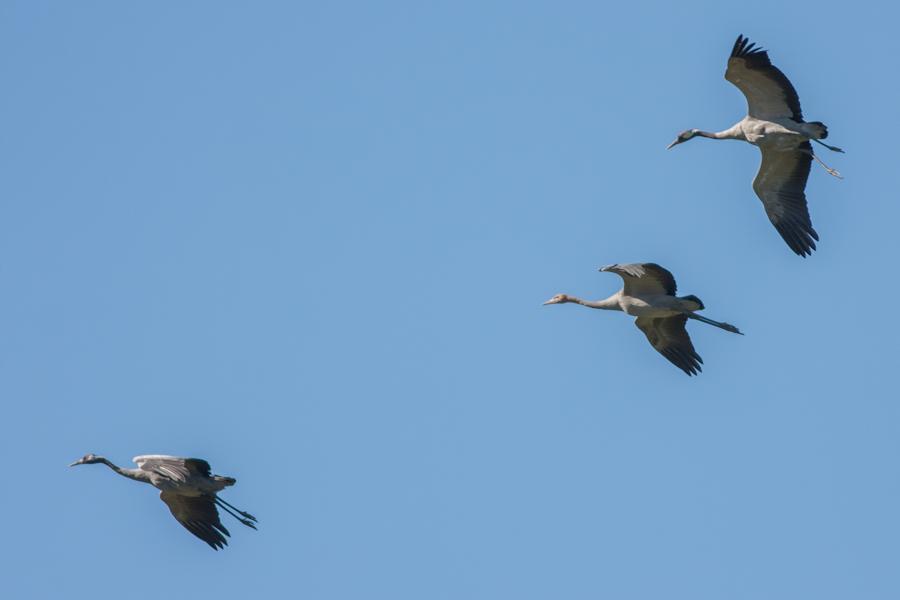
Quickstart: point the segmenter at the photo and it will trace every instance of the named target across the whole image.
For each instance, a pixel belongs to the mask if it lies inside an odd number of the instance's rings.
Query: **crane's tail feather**
[[[691,294],[692,295],[687,295],[680,298],[681,300],[685,300],[693,302],[699,306],[694,310],[704,310],[705,306],[700,298],[695,295]]]
[[[691,313],[687,313],[688,318],[712,325],[727,331],[741,335],[744,335],[738,328],[733,325],[724,322],[720,322],[698,315]]]
[[[811,138],[818,139],[826,139],[828,136],[828,130],[825,124],[818,121],[808,122],[805,124],[809,133]]]

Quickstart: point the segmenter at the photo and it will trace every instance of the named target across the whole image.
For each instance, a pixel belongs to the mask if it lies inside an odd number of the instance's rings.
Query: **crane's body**
[[[798,123],[789,119],[765,120],[747,116],[732,129],[737,129],[738,139],[742,139],[756,146],[781,151],[793,151],[802,143],[810,139],[818,139],[821,134],[820,128],[816,125],[808,123]]]
[[[844,152],[839,148],[821,142],[829,135],[824,123],[804,121],[797,92],[784,74],[770,62],[767,52],[754,47],[745,37],[739,35],[729,58],[725,78],[739,88],[747,99],[748,115],[730,128],[719,132],[709,132],[693,129],[682,132],[667,148],[673,147],[696,137],[743,140],[759,148],[763,159],[752,187],[762,202],[770,220],[789,247],[800,256],[806,256],[816,249],[817,233],[812,226],[804,193],[812,160],[819,162],[829,174],[841,178],[839,173],[825,164],[812,150],[810,140],[833,151]]]
[[[635,324],[646,336],[651,345],[668,360],[689,375],[695,375],[702,371],[702,358],[696,353],[685,327],[688,319],[700,321],[733,333],[742,334],[735,326],[696,315],[695,312],[705,308],[701,300],[694,295],[676,296],[677,289],[675,279],[669,271],[654,263],[636,263],[632,264],[617,264],[601,267],[600,271],[617,273],[624,281],[623,289],[603,300],[591,301],[560,293],[544,303],[546,305],[568,303],[574,303],[594,309],[620,311],[635,317]]]
[[[583,304],[592,308],[621,311],[629,315],[637,317],[664,318],[695,311],[700,309],[702,305],[691,297],[681,298],[664,294],[644,294],[636,293],[632,295],[625,294],[623,289],[605,299],[594,302],[583,301],[578,303],[579,298],[569,297],[572,302]]]
[[[235,478],[212,474],[209,463],[203,459],[158,455],[143,455],[134,457],[133,461],[139,466],[135,469],[118,467],[104,457],[88,454],[69,466],[85,464],[103,464],[124,477],[151,485],[160,490],[160,498],[166,503],[174,517],[189,531],[217,550],[227,545],[226,537],[231,533],[221,524],[216,506],[220,507],[243,524],[254,529],[257,519],[251,515],[234,507],[217,496],[217,493],[236,483]]]
[[[731,139],[744,141],[761,148],[765,148],[777,151],[792,151],[797,149],[802,143],[811,139],[817,139],[822,133],[818,124],[808,123],[799,123],[790,119],[775,119],[769,120],[757,118],[748,115],[729,129],[712,134],[715,139]],[[698,130],[693,130],[696,136],[705,133]]]

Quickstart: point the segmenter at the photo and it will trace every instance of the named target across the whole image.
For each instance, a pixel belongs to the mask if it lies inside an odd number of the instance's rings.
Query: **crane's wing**
[[[792,151],[783,151],[761,148],[762,158],[759,170],[753,183],[753,189],[762,202],[770,220],[789,247],[800,256],[810,255],[816,248],[815,242],[819,239],[817,233],[813,228],[806,201],[805,188],[811,168],[812,149],[808,140]]]
[[[756,47],[740,34],[735,43],[727,65],[725,78],[739,88],[745,96],[748,104],[748,114],[752,117],[767,120],[779,118],[790,118],[801,123],[803,119],[798,94],[789,80],[778,68],[772,65],[766,51]]]
[[[632,264],[615,264],[602,267],[600,271],[617,273],[624,281],[624,294],[631,296],[662,295],[676,295],[676,283],[674,277],[669,271],[655,263],[634,263]]]
[[[162,455],[143,455],[134,457],[133,460],[141,470],[155,473],[166,477],[174,481],[185,482],[192,476],[210,477],[211,469],[209,463],[202,459],[177,457]]]
[[[702,371],[702,358],[696,353],[685,327],[687,320],[687,315],[678,315],[670,317],[658,318],[638,317],[635,321],[635,325],[643,331],[652,346],[669,361],[690,376],[698,374]]]
[[[229,531],[221,524],[213,496],[185,496],[169,491],[160,492],[160,497],[166,504],[177,521],[190,532],[217,550],[227,545],[226,536],[230,536]]]

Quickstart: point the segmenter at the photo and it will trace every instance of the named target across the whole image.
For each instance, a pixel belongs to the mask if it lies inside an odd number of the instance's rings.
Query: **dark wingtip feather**
[[[804,258],[810,256],[817,248],[816,241],[820,241],[817,233],[813,228],[803,229],[779,224],[776,228],[783,239],[794,253]]]
[[[222,549],[228,545],[228,543],[225,536],[230,536],[230,534],[224,526],[197,521],[188,521],[181,523],[187,530],[216,550]]]
[[[660,353],[670,362],[689,376],[699,375],[702,371],[702,358],[694,352],[688,353],[675,348],[670,348]]]
[[[762,59],[768,60],[767,52],[755,43],[751,43],[748,38],[744,37],[743,35],[739,35],[737,40],[734,45],[732,50],[731,57],[742,58],[753,56]]]

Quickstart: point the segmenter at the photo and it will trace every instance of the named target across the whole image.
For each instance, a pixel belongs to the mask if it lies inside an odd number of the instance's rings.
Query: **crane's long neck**
[[[619,303],[618,293],[606,299],[594,301],[585,300],[573,296],[569,296],[569,301],[575,303],[591,308],[605,310],[616,310],[621,311],[622,309]]]
[[[742,128],[739,123],[730,128],[719,132],[708,132],[700,130],[694,130],[694,135],[697,136],[713,139],[737,139],[742,140],[746,139]]]
[[[147,483],[151,483],[148,474],[139,469],[127,469],[121,468],[114,464],[106,458],[101,458],[98,462],[104,464],[117,473],[125,477],[130,479]]]

